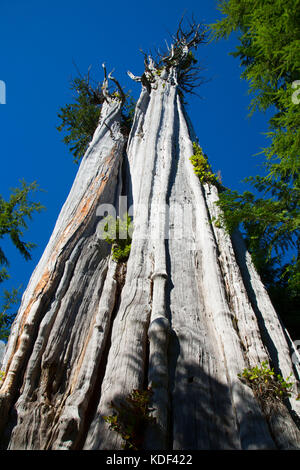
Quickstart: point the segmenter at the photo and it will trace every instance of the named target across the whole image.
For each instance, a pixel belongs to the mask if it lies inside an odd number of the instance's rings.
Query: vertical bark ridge
[[[145,363],[144,359],[147,352],[147,330],[149,325],[150,313],[152,258],[152,249],[148,236],[151,226],[149,219],[153,182],[157,160],[156,148],[161,123],[162,105],[162,95],[153,93],[149,97],[144,90],[140,102],[139,115],[134,119],[139,119],[140,124],[144,123],[144,131],[135,142],[136,135],[131,136],[127,148],[129,170],[132,180],[132,186],[134,221],[134,228],[131,251],[127,266],[127,275],[120,305],[113,327],[111,343],[105,374],[101,390],[101,396],[97,410],[85,443],[84,448],[95,449],[119,448],[123,445],[120,437],[109,427],[102,417],[112,413],[110,406],[111,402],[119,403],[136,388],[141,389],[144,383]]]
[[[152,427],[147,438],[147,445],[151,448],[166,448],[168,438],[169,408],[168,359],[167,355],[170,324],[166,304],[166,286],[168,276],[166,262],[166,245],[165,240],[168,233],[169,216],[167,208],[167,202],[169,195],[169,184],[173,162],[175,158],[174,147],[176,135],[174,135],[175,123],[176,98],[177,92],[176,87],[166,84],[167,90],[161,90],[161,83],[155,93],[161,93],[164,97],[164,103],[163,108],[166,110],[161,120],[161,134],[157,144],[157,159],[158,163],[156,172],[160,176],[154,181],[151,205],[151,214],[152,222],[154,267],[151,278],[153,282],[152,306],[148,336],[150,345],[149,360],[149,384],[153,390],[151,405],[154,409],[152,414],[156,421],[156,427]]]
[[[264,361],[269,361],[269,356],[260,336],[260,332],[256,317],[248,297],[239,268],[236,261],[231,241],[229,236],[224,230],[217,227],[212,222],[212,227],[217,241],[219,252],[219,259],[223,276],[226,291],[227,291],[231,309],[234,315],[232,319],[243,347],[248,366],[252,367]],[[218,199],[217,188],[212,185],[205,184],[204,188],[211,220],[217,219],[219,215],[218,207],[215,204]]]
[[[251,391],[238,379],[237,374],[246,366],[239,338],[232,322],[232,314],[227,303],[225,291],[218,262],[217,249],[208,214],[203,191],[200,181],[194,173],[189,157],[193,154],[193,149],[184,115],[179,107],[180,122],[182,130],[181,147],[184,154],[186,171],[193,196],[196,203],[196,246],[199,251],[201,271],[200,276],[206,314],[211,320],[212,335],[218,348],[217,354],[222,358],[220,365],[225,373],[220,382],[229,388],[232,402],[232,406],[235,411],[241,446],[243,449],[260,448],[272,448],[274,445],[262,414]]]
[[[92,314],[95,296],[88,290],[92,288],[100,297],[106,272],[109,248],[105,242],[99,245],[96,232],[97,224],[96,211],[99,203],[114,202],[118,171],[124,140],[119,132],[120,104],[115,102],[103,109],[103,115],[90,146],[83,160],[67,200],[64,205],[45,251],[31,278],[14,325],[5,356],[6,378],[0,391],[1,425],[7,424],[8,414],[15,400],[18,400],[15,407],[18,422],[12,425],[13,414],[6,428],[14,427],[11,437],[6,435],[4,440],[10,439],[9,448],[45,448],[52,432],[52,427],[56,419],[55,414],[65,399],[61,396],[66,392],[72,364],[76,361],[77,353],[81,346],[80,327],[87,332],[84,316]],[[25,371],[24,382],[20,390],[22,375]],[[82,283],[78,290],[78,281]]]
[[[241,272],[253,309],[256,313],[258,322],[272,361],[276,368],[285,376],[289,375],[293,369],[295,377],[298,381],[300,377],[300,367],[296,362],[292,365],[291,356],[295,351],[295,347],[288,333],[284,327],[273,306],[262,282],[254,266],[250,255],[247,251],[244,243],[239,233],[234,233],[232,237],[236,258],[240,267]]]
[[[227,291],[232,302],[231,307],[235,315],[234,320],[236,328],[242,344],[247,367],[253,367],[258,365],[265,361],[273,366],[272,352],[272,348],[268,348],[268,342],[265,346],[263,340],[265,337],[264,331],[260,332],[259,322],[257,318],[257,312],[252,308],[252,304],[249,299],[247,290],[238,265],[230,237],[224,230],[213,225],[213,229],[215,233],[220,253],[220,261]],[[262,408],[263,413],[265,413],[272,437],[279,448],[296,448],[300,435],[287,408],[278,401],[277,405],[273,409],[267,405],[265,406],[258,400]],[[205,184],[204,187],[210,214],[212,220],[219,218],[219,210],[215,203],[218,201],[218,195],[217,188],[211,185]],[[290,363],[290,372],[294,369]],[[297,393],[297,386],[295,389],[293,393]],[[270,300],[269,299],[270,307],[273,310]],[[297,379],[294,375],[294,381],[297,382]],[[276,323],[276,315],[273,322]],[[259,312],[260,317],[264,316]],[[282,371],[277,369],[277,373]]]
[[[197,231],[196,227],[196,217],[197,207],[189,182],[189,176],[186,171],[186,152],[182,142],[185,137],[180,119],[181,105],[177,102],[178,149],[178,154],[173,186],[170,196],[170,227],[172,231],[168,242],[170,258],[170,269],[172,282],[170,292],[170,305],[172,330],[170,344],[170,368],[173,426],[173,449],[198,449],[239,448],[239,442],[235,428],[235,420],[232,410],[229,394],[222,382],[224,372],[218,361],[219,352],[215,350],[210,331],[210,320],[206,315],[202,290],[198,284],[199,276],[203,266],[199,267],[199,253],[195,244]],[[218,401],[214,397],[222,395],[222,400]],[[178,234],[178,224],[183,229]]]
[[[56,427],[50,448],[59,450],[74,449],[83,444],[89,422],[89,408],[94,406],[94,402],[99,396],[99,391],[101,388],[101,378],[104,374],[107,351],[109,347],[110,335],[114,319],[114,310],[118,303],[118,298],[120,294],[116,278],[117,270],[117,263],[110,259],[107,275],[95,317],[92,322],[74,372],[65,404],[63,410]]]
[[[263,284],[254,266],[250,255],[246,249],[240,234],[236,233],[232,236],[236,258],[239,265],[245,286],[259,325],[262,339],[269,353],[272,364],[277,372],[285,378],[292,374],[291,380],[295,382],[292,392],[292,396],[287,400],[291,413],[296,424],[299,428],[300,403],[297,399],[297,394],[299,393],[300,361],[291,362],[293,354],[297,354],[296,349],[287,331],[284,327],[274,308]],[[293,442],[299,445],[299,437]]]

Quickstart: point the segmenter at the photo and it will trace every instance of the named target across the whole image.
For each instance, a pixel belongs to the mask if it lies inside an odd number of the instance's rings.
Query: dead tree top
[[[157,72],[161,76],[163,71],[167,72],[167,77],[175,79],[182,92],[194,93],[194,89],[203,83],[203,79],[200,74],[203,68],[199,66],[195,57],[192,51],[197,49],[198,45],[206,42],[206,37],[207,29],[203,24],[193,21],[188,23],[187,27],[183,29],[183,17],[179,23],[178,29],[174,35],[171,35],[172,44],[169,47],[166,41],[166,51],[162,52],[158,49],[155,54],[142,52],[144,56],[144,62],[145,70],[142,76],[138,77],[129,72],[128,73],[131,78],[136,81],[140,81],[147,88],[150,93],[151,89],[151,83],[155,82],[157,77]]]

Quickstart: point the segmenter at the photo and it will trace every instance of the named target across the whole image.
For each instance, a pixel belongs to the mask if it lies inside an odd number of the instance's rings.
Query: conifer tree
[[[276,307],[289,327],[293,337],[298,338],[300,331],[300,211],[300,107],[296,96],[299,85],[300,67],[299,39],[300,35],[300,4],[298,0],[277,0],[270,2],[258,0],[252,2],[235,0],[219,1],[219,8],[224,17],[212,26],[212,37],[216,39],[225,38],[234,32],[238,34],[239,43],[232,55],[240,60],[243,72],[241,76],[249,82],[249,93],[252,97],[250,104],[250,113],[269,110],[272,114],[267,135],[270,141],[269,146],[260,153],[264,155],[262,174],[248,177],[245,181],[253,186],[255,194],[249,191],[240,194],[229,189],[223,192],[220,197],[220,206],[223,212],[222,221],[231,233],[238,226],[242,227],[249,250]]]

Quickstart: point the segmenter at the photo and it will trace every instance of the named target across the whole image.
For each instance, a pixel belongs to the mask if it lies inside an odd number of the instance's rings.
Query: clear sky
[[[196,21],[209,24],[221,17],[214,0],[160,0],[144,1],[60,0],[0,0],[0,79],[6,83],[6,104],[0,104],[0,153],[1,157],[0,194],[8,199],[10,187],[17,187],[22,177],[28,182],[36,181],[45,192],[37,193],[34,198],[46,206],[46,210],[35,216],[23,238],[38,245],[33,252],[32,261],[26,263],[9,241],[0,241],[1,245],[10,261],[11,280],[2,285],[7,288],[23,284],[24,289],[48,241],[60,210],[68,194],[78,168],[72,161],[72,156],[62,141],[62,134],[55,129],[59,122],[57,115],[60,107],[71,101],[70,80],[77,75],[74,62],[83,75],[92,64],[91,74],[97,79],[102,80],[101,62],[105,61],[108,69],[115,69],[114,75],[137,99],[141,87],[128,78],[127,69],[137,75],[143,73],[143,57],[139,50],[148,51],[163,44],[176,29],[182,14],[194,15]],[[260,158],[252,156],[267,144],[262,133],[267,131],[267,117],[256,113],[250,120],[247,116],[250,98],[247,94],[248,87],[246,82],[240,79],[241,70],[238,59],[228,56],[237,43],[236,38],[199,47],[197,57],[206,69],[204,74],[209,81],[198,90],[202,98],[189,97],[188,111],[199,139],[200,144],[207,155],[214,171],[221,170],[223,185],[243,192],[247,187],[240,182],[244,177],[258,173]]]

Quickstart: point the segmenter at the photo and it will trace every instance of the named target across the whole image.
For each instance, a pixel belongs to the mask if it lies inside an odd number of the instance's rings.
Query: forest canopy
[[[36,182],[28,184],[23,179],[18,187],[12,189],[8,200],[5,200],[0,194],[0,240],[8,236],[13,245],[26,261],[31,259],[31,252],[35,245],[34,243],[23,241],[24,231],[28,229],[28,223],[32,218],[34,213],[40,212],[44,208],[39,202],[31,201],[31,195],[38,190],[38,186]],[[0,339],[4,339],[8,337],[10,329],[15,313],[10,309],[19,302],[19,292],[20,288],[13,288],[11,291],[4,289],[3,294],[3,302],[0,308]],[[3,249],[0,246],[0,283],[2,283],[10,277],[8,270],[9,261]]]
[[[262,171],[260,175],[250,176],[245,181],[253,186],[254,192],[246,191],[242,194],[228,189],[221,193],[219,204],[223,211],[223,223],[230,232],[237,227],[242,228],[249,249],[276,308],[294,332],[300,332],[300,230],[300,151],[300,106],[295,94],[300,74],[300,0],[256,0],[250,2],[246,0],[218,1],[219,9],[223,15],[222,19],[211,25],[212,31],[211,37],[215,40],[227,38],[232,34],[238,34],[238,46],[231,54],[240,61],[242,69],[241,77],[248,81],[251,98],[249,109],[251,115],[254,111],[271,112],[267,136],[270,143],[261,153],[264,157]]]

